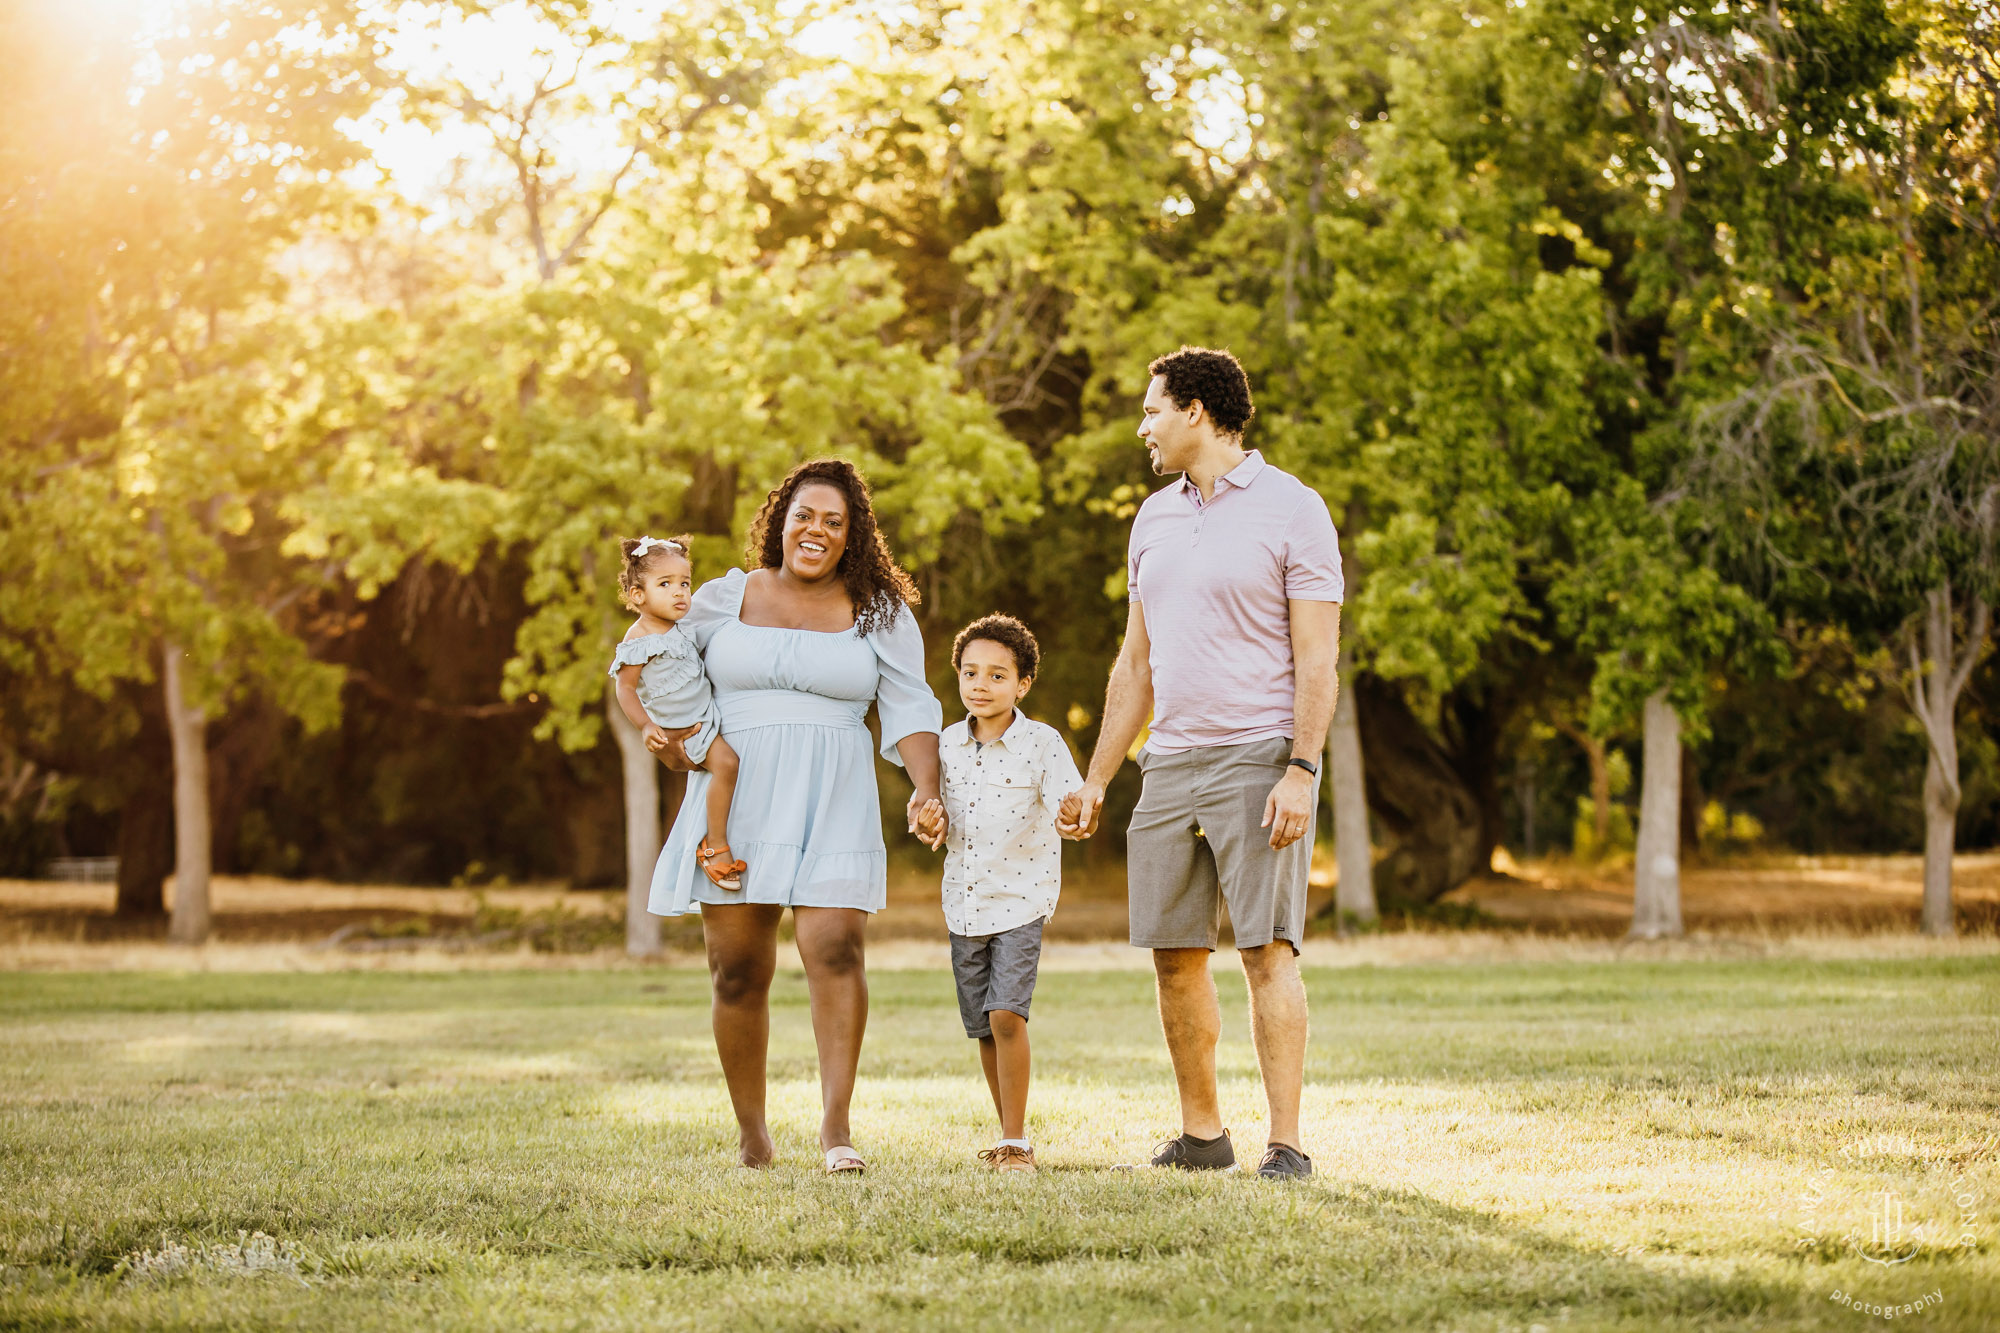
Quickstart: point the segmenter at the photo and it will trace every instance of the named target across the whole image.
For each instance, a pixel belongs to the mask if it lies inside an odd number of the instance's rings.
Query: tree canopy
[[[1020,614],[1042,636],[1048,665],[1030,703],[1086,749],[1119,628],[1125,525],[1154,480],[1131,433],[1149,359],[1184,343],[1231,347],[1259,399],[1250,442],[1328,497],[1348,561],[1347,649],[1388,896],[1421,904],[1485,868],[1500,845],[1564,843],[1580,800],[1605,835],[1612,759],[1634,746],[1649,698],[1671,705],[1690,739],[1680,825],[1697,842],[1710,801],[1800,848],[1916,846],[1925,825],[1915,773],[1950,768],[1955,837],[2000,837],[1989,640],[2000,516],[2000,270],[1994,17],[1967,0],[1824,0],[1630,7],[1598,0],[1169,6],[1126,0],[706,1],[591,7],[558,0],[135,0],[122,24],[35,2],[0,20],[14,78],[0,92],[0,496],[0,663],[9,869],[59,847],[120,851],[141,906],[171,832],[157,815],[176,706],[204,725],[220,865],[443,880],[467,869],[610,881],[620,812],[603,702],[617,536],[692,531],[701,577],[735,564],[756,505],[793,462],[839,453],[869,473],[890,541],[921,579],[932,642],[993,608]],[[180,697],[157,688],[169,657],[185,667]]]

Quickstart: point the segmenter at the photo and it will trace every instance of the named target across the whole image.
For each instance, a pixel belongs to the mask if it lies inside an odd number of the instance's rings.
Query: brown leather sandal
[[[747,867],[747,863],[731,857],[730,851],[726,843],[718,848],[712,847],[704,836],[697,853],[697,859],[706,877],[719,888],[728,891],[740,891],[742,885],[740,875]]]

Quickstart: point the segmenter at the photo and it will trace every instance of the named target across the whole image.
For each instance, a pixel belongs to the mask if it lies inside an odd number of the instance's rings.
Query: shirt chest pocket
[[[1027,814],[1037,803],[1039,794],[1034,775],[1025,768],[1007,765],[990,767],[981,786],[981,798],[997,813],[1012,813]]]

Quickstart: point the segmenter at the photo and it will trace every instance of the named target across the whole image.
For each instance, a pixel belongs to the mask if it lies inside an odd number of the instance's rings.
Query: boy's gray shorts
[[[1027,1020],[1038,971],[1045,921],[1039,920],[989,936],[970,937],[951,933],[951,953],[961,1017],[968,1037],[984,1038],[992,1036],[989,1014],[994,1010],[1008,1010]]]
[[[1128,833],[1128,896],[1131,945],[1144,948],[1216,948],[1222,899],[1226,899],[1238,949],[1255,948],[1283,938],[1296,950],[1303,935],[1316,810],[1302,838],[1279,852],[1269,846],[1270,829],[1260,827],[1269,793],[1286,771],[1293,747],[1290,739],[1278,738],[1239,745],[1198,748],[1172,755],[1141,754],[1143,788]]]

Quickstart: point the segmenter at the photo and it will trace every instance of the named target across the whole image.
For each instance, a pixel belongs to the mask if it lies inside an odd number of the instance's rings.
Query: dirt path
[[[1723,866],[1688,868],[1683,877],[1683,914],[1688,931],[1758,935],[1914,931],[1921,901],[1921,861],[1915,857],[1776,857]],[[343,927],[405,928],[443,936],[470,930],[481,902],[491,909],[528,914],[559,908],[581,915],[614,915],[622,909],[617,893],[580,892],[553,885],[474,889],[354,885],[224,875],[213,886],[214,937],[220,944],[243,945],[321,942]],[[1587,871],[1553,862],[1517,866],[1502,859],[1502,873],[1474,880],[1445,900],[1478,909],[1487,930],[1608,939],[1623,935],[1631,915],[1630,871]],[[150,942],[165,937],[165,921],[115,918],[111,885],[0,880],[0,944],[34,940],[71,945]],[[1126,921],[1123,873],[1115,868],[1108,873],[1070,877],[1048,933],[1050,940],[1075,944],[1123,941]],[[888,907],[870,925],[873,942],[934,942],[943,936],[935,876],[901,867],[892,877]],[[2000,931],[2000,852],[1957,857],[1954,876],[1962,923],[1977,934]],[[1333,898],[1332,867],[1316,867],[1311,907],[1315,912]],[[698,927],[690,920],[676,927],[685,946],[698,942]]]
[[[1682,914],[1687,930],[1780,932],[1807,929],[1870,931],[1916,928],[1921,911],[1921,857],[1793,857],[1773,857],[1722,866],[1684,868],[1682,879]],[[1601,873],[1545,862],[1518,868],[1502,862],[1512,873],[1480,878],[1448,895],[1446,900],[1475,906],[1502,926],[1591,934],[1622,934],[1631,922],[1632,904],[1631,870]],[[1963,927],[1988,932],[2000,927],[2000,851],[1954,857],[1954,891]]]

